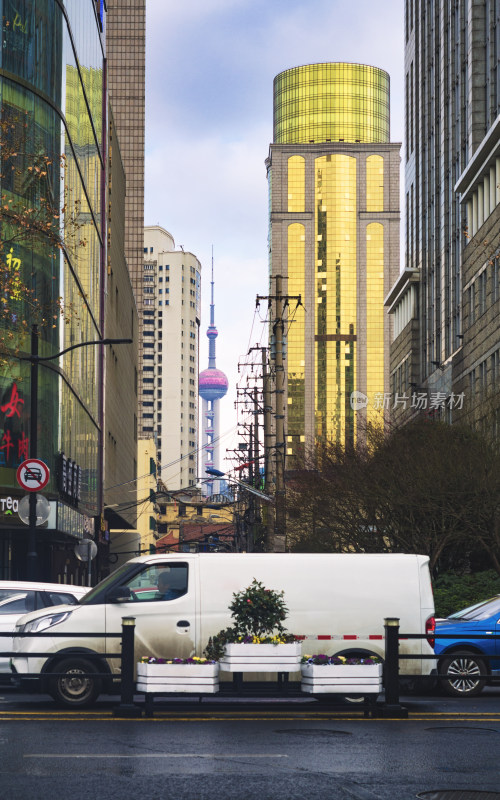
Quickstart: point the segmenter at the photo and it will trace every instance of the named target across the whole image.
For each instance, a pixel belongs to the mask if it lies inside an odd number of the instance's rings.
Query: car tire
[[[442,661],[439,666],[440,684],[445,693],[457,697],[471,697],[479,695],[486,684],[486,679],[475,677],[478,675],[486,675],[486,667],[484,661],[474,653],[463,655],[452,655]]]
[[[90,706],[94,704],[101,691],[101,679],[97,677],[85,677],[86,674],[100,672],[99,665],[86,658],[76,656],[57,662],[53,668],[53,672],[62,674],[51,677],[49,683],[49,693],[58,705],[68,708],[81,708]]]

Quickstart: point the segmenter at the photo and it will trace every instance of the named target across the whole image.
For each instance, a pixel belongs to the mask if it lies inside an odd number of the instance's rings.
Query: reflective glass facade
[[[399,270],[399,145],[389,143],[389,76],[377,68],[348,64],[320,64],[286,70],[275,78],[275,136],[267,163],[270,192],[270,229],[269,244],[271,277],[283,276],[288,297],[287,354],[286,363],[287,387],[283,410],[277,394],[275,414],[285,414],[285,449],[288,468],[293,469],[295,456],[324,440],[349,445],[365,437],[367,423],[380,424],[384,418],[384,397],[389,388],[389,319],[382,303]],[[292,312],[297,295],[301,295],[303,306]],[[281,311],[277,302],[275,316]]]
[[[390,114],[389,109],[389,76],[385,71],[371,66],[345,63],[322,63],[296,67],[280,73],[274,80],[274,143],[305,143],[335,141],[380,143],[389,141]]]
[[[288,455],[295,455],[299,453],[304,442],[305,382],[305,321],[304,308],[301,304],[290,313],[288,332],[287,374],[288,378],[288,422],[286,450]],[[303,224],[291,224],[288,228],[288,290],[290,295],[304,297],[305,285],[305,229]],[[302,206],[304,201],[302,188]]]
[[[350,394],[355,389],[357,310],[357,284],[356,261],[357,245],[356,158],[341,154],[332,154],[315,159],[315,220],[316,242],[316,391],[316,435],[318,439],[351,440],[354,435],[354,415],[350,405]]]
[[[377,155],[371,155],[366,160],[366,211],[374,212],[383,211],[384,185],[384,161],[382,157]]]
[[[0,53],[0,97],[3,116],[12,120],[26,157],[19,180],[2,180],[2,193],[14,202],[35,205],[48,201],[60,207],[63,248],[17,238],[13,246],[13,256],[20,261],[22,281],[51,310],[60,297],[65,311],[64,320],[55,313],[53,323],[40,327],[39,354],[46,357],[74,344],[101,338],[102,267],[104,246],[101,217],[104,167],[103,142],[105,123],[103,116],[104,71],[102,42],[92,3],[73,0],[0,0],[4,45]],[[46,491],[56,491],[55,455],[62,451],[80,466],[83,474],[80,509],[91,516],[97,513],[98,451],[100,419],[99,393],[102,382],[97,347],[83,347],[39,368],[38,453],[51,467],[51,481]],[[13,381],[22,400],[12,420],[6,411],[0,416],[0,486],[16,487],[16,467],[29,453],[29,407],[30,389],[29,368],[12,363],[0,375],[0,390],[4,407],[12,396]],[[20,315],[30,323],[30,309],[21,296],[13,310],[12,330],[14,347],[29,353],[30,341],[18,340],[15,319]],[[45,183],[30,182],[28,168],[41,154],[51,156]],[[13,425],[14,447],[1,449]],[[14,233],[4,227],[4,239]]]
[[[366,229],[366,343],[367,357],[366,380],[366,393],[370,401],[367,407],[367,417],[369,422],[374,423],[380,420],[380,411],[372,401],[378,393],[384,393],[384,367],[389,354],[385,354],[384,349],[384,226],[379,223],[370,223]]]
[[[293,156],[288,159],[288,212],[303,212],[305,209],[305,159],[301,156]]]

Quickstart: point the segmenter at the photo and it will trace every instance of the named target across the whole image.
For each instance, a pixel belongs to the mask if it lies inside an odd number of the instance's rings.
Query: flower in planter
[[[262,583],[254,578],[250,586],[244,590],[233,594],[233,602],[228,606],[235,621],[233,626],[221,631],[209,639],[205,654],[209,658],[219,660],[223,657],[225,645],[234,643],[255,644],[282,644],[296,642],[296,637],[287,631],[283,624],[289,611],[284,600],[284,592],[265,588]]]
[[[154,664],[182,664],[205,665],[211,665],[217,662],[203,657],[176,658],[168,660],[167,659],[143,656],[139,663]]]
[[[328,665],[365,665],[378,664],[382,663],[381,659],[376,656],[356,657],[330,656],[323,654],[316,654],[314,655],[304,655],[301,660],[301,664]]]

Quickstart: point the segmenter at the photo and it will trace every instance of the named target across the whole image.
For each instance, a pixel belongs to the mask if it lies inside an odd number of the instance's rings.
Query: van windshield
[[[448,619],[481,620],[487,619],[493,615],[500,614],[500,596],[497,596],[473,605],[455,613],[449,616]]]
[[[109,585],[114,584],[120,585],[120,576],[125,573],[130,574],[131,565],[129,562],[124,564],[105,578],[82,597],[79,601],[81,605],[90,604],[94,604],[94,599],[97,595],[101,596],[101,592],[106,589]]]

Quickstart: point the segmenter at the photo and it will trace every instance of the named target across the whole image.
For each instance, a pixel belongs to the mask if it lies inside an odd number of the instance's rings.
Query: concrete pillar
[[[496,204],[500,204],[500,157],[497,156],[495,166],[495,184],[496,200]]]
[[[490,205],[490,194],[489,179],[489,175],[485,177],[483,182],[484,190],[484,221],[488,218],[491,212]]]
[[[479,183],[477,190],[477,219],[478,229],[483,225],[484,221],[484,188],[483,183]]]
[[[473,236],[473,205],[472,200],[468,200],[466,204],[466,223],[468,236],[471,237]]]
[[[471,236],[475,235],[478,229],[478,195],[476,190],[472,197],[472,225]]]
[[[495,168],[493,165],[490,169],[489,179],[490,199],[490,213],[492,213],[497,203],[496,198],[496,193],[495,189],[496,181],[496,173]]]

